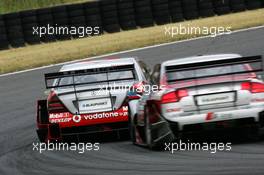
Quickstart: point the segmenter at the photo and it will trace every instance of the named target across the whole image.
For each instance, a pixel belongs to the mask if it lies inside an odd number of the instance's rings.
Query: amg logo
[[[211,98],[203,99],[202,98],[202,102],[207,102],[220,101],[228,100],[230,98],[227,96],[223,96],[225,97],[218,97],[209,99]]]
[[[101,102],[99,103],[95,103],[87,104],[83,104],[82,107],[85,108],[97,106],[107,105],[107,102]]]

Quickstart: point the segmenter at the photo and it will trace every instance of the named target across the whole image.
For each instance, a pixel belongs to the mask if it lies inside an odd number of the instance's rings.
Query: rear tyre
[[[164,143],[162,140],[156,143],[155,144],[153,138],[152,134],[151,125],[150,127],[149,119],[146,117],[145,118],[145,135],[147,147],[152,150],[162,150]],[[149,111],[147,107],[145,110],[146,110],[145,112],[146,116],[148,116],[150,115],[148,115]]]
[[[134,144],[135,146],[136,142],[136,139],[135,128],[133,124],[133,121],[130,121],[129,123],[130,137],[131,140],[133,145]],[[135,115],[134,120],[136,117]]]
[[[49,122],[49,118],[47,110],[46,102],[47,102],[46,100],[42,100],[38,102],[38,112],[37,110],[38,114],[38,122],[41,124],[48,124]],[[39,128],[41,129],[37,129],[37,134],[40,142],[45,142],[47,141],[48,133],[48,128]]]
[[[39,141],[43,143],[47,141],[48,133],[48,129],[37,129],[37,134]]]
[[[254,125],[248,128],[247,138],[251,141],[259,141],[261,136],[260,131],[260,126],[261,125],[258,124]]]

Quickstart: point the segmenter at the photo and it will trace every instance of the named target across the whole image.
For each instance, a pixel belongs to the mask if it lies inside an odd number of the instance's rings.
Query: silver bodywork
[[[63,66],[60,71],[60,72],[81,70],[88,69],[104,68],[116,66],[130,65],[133,64],[135,72],[135,80],[119,81],[107,83],[96,83],[91,82],[92,84],[83,85],[72,87],[64,87],[66,88],[61,87],[53,89],[58,96],[58,97],[69,111],[73,114],[79,113],[82,114],[101,112],[114,110],[120,108],[123,104],[126,98],[127,92],[125,89],[126,87],[128,88],[134,84],[134,83],[142,81],[146,81],[146,80],[136,59],[132,58],[125,58],[121,59],[116,59],[102,60],[82,62]],[[80,105],[76,103],[79,102],[79,103],[86,100],[94,100],[95,103],[100,101],[96,100],[105,98],[111,98],[111,106],[96,106],[92,109],[86,110],[80,110]],[[122,78],[122,74],[114,76],[117,78]],[[110,90],[105,89],[110,86]],[[58,83],[58,79],[54,84]],[[121,90],[116,87],[121,87]],[[95,75],[98,77],[99,75]]]
[[[153,147],[172,140],[189,129],[198,128],[193,132],[200,132],[201,128],[206,127],[212,124],[220,124],[224,127],[227,127],[223,123],[229,124],[228,122],[244,121],[243,125],[264,126],[263,118],[264,102],[264,90],[263,81],[258,78],[255,73],[251,74],[242,72],[251,72],[251,65],[240,63],[238,60],[246,59],[238,54],[223,54],[219,55],[212,55],[183,58],[167,61],[161,64],[157,72],[154,71],[152,75],[159,76],[155,79],[161,88],[157,91],[148,94],[144,94],[138,103],[136,115],[132,117],[132,128],[133,132],[132,137],[133,142],[137,144]],[[250,90],[241,88],[244,82],[252,84],[253,83],[261,84],[261,92],[254,93]],[[237,62],[236,66],[226,67],[214,67],[213,63],[216,62],[220,63],[225,62],[224,66],[230,64],[230,61]],[[176,91],[178,100],[171,100],[176,96],[170,97],[169,102],[163,102],[165,94],[175,94]],[[210,72],[210,78],[204,80],[198,77],[209,70],[216,72]],[[243,70],[239,77],[235,72],[239,72],[237,69]],[[172,71],[168,71],[168,67],[176,68]],[[263,72],[263,66],[261,63],[261,69],[255,69]],[[219,74],[224,76],[217,76],[221,71],[225,72]],[[189,75],[196,77],[188,79]],[[198,71],[200,67],[206,67],[201,69],[202,71]],[[198,66],[192,70],[193,65]],[[212,64],[212,69],[207,68]],[[202,126],[200,127],[192,127],[194,126]],[[208,127],[212,129],[217,128]]]
[[[241,90],[241,83],[242,79],[236,81],[228,82],[223,82],[220,84],[216,84],[218,80],[216,78],[216,81],[212,81],[212,84],[205,85],[201,86],[183,87],[178,88],[188,88],[189,95],[187,97],[183,97],[179,102],[174,103],[170,103],[162,105],[162,114],[165,119],[172,122],[177,122],[180,130],[182,130],[185,125],[196,124],[200,123],[221,121],[239,119],[245,118],[254,117],[255,122],[259,122],[259,113],[264,110],[264,101],[260,102],[261,101],[257,99],[264,99],[264,93],[258,93],[254,94],[246,90]],[[161,74],[162,76],[165,72],[164,68],[169,65],[176,65],[189,63],[200,62],[215,60],[223,60],[233,58],[238,58],[242,56],[235,54],[224,54],[222,55],[213,55],[194,57],[187,58],[170,61],[163,63],[161,67]],[[222,95],[223,97],[227,96],[229,92],[234,92],[236,100],[231,102],[216,103],[212,104],[202,105],[197,105],[195,101],[195,96],[204,97],[209,97],[210,99],[210,94],[215,94],[215,97]],[[213,113],[212,120],[206,120],[207,115],[211,112]],[[253,82],[263,82],[260,80],[256,79],[243,79]],[[169,109],[181,109],[176,112],[165,112]],[[159,98],[159,94],[154,93],[152,98]]]

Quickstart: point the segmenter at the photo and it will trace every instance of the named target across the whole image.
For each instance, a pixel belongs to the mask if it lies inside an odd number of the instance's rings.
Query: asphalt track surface
[[[0,175],[33,174],[60,174],[64,175],[83,174],[117,175],[142,174],[241,174],[247,175],[252,174],[264,175],[264,141],[254,142],[239,142],[233,145],[231,152],[219,152],[214,154],[204,151],[179,151],[173,154],[165,152],[150,151],[144,148],[135,146],[128,141],[105,142],[100,144],[100,151],[88,151],[83,154],[72,151],[61,151],[53,152],[47,151],[41,154],[33,149],[32,142],[38,142],[35,131],[35,104],[36,100],[43,97],[44,87],[43,74],[49,72],[57,71],[59,66],[24,73],[1,77],[0,82],[0,165]],[[252,30],[214,38],[207,38],[191,41],[126,53],[116,56],[137,56],[152,66],[165,60],[182,57],[203,54],[230,53],[238,53],[246,56],[259,54],[264,56],[264,28]]]

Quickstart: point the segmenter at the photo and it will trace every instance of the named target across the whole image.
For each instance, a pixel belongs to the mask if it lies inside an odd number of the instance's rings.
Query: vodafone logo
[[[75,123],[79,123],[81,120],[81,116],[79,115],[74,115],[72,118],[72,119]]]

